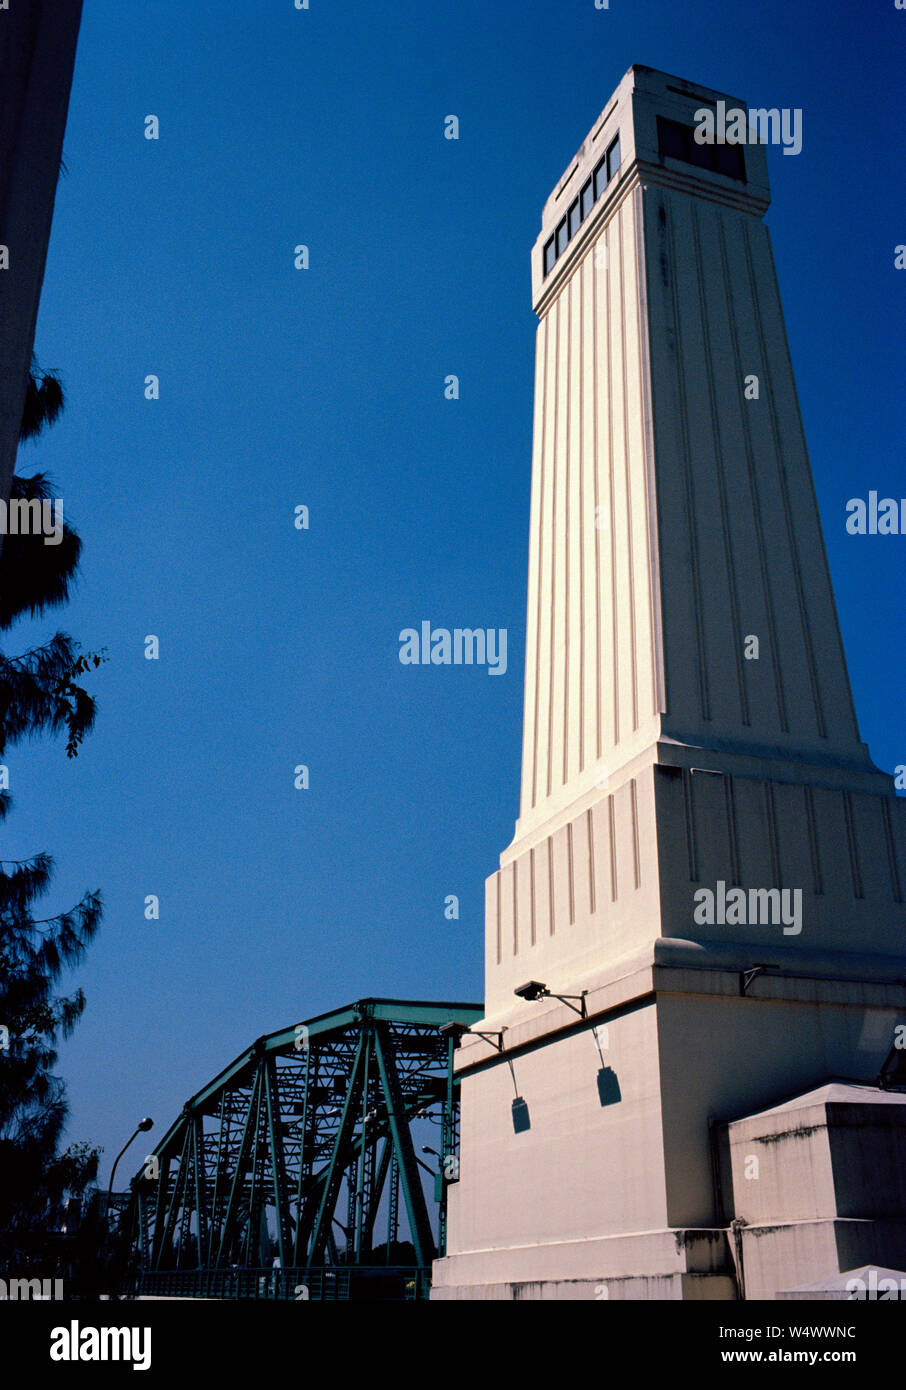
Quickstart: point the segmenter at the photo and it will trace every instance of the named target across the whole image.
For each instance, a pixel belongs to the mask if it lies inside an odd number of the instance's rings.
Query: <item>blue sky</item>
[[[77,595],[58,618],[13,629],[10,651],[63,628],[111,658],[93,680],[99,723],[75,762],[48,740],[9,753],[15,808],[5,827],[9,858],[49,849],[57,862],[53,909],[99,886],[107,903],[102,930],[77,976],[90,1002],[61,1056],[71,1101],[70,1137],[104,1144],[103,1173],[142,1113],[164,1131],[189,1096],[257,1035],[366,995],[471,1000],[482,996],[483,882],[512,836],[518,805],[534,340],[528,260],[547,195],[628,66],[643,62],[761,104],[803,108],[804,149],[796,159],[769,152],[773,200],[768,216],[862,735],[881,768],[906,763],[903,539],[846,536],[844,502],[873,488],[900,497],[903,487],[902,337],[904,273],[894,271],[894,245],[906,240],[902,161],[904,13],[886,4],[615,0],[602,12],[589,0],[368,4],[313,0],[307,12],[284,0],[241,8],[207,0],[139,6],[87,0],[36,342],[41,365],[62,371],[69,401],[59,425],[20,453],[19,472],[49,469],[86,547]],[[421,622],[508,629],[508,672],[399,665],[398,633]],[[159,894],[161,921],[144,921],[144,897]],[[444,400],[446,374],[460,376],[461,400]],[[293,269],[296,244],[310,246],[310,270]],[[143,659],[147,633],[160,637],[160,661]],[[293,768],[310,766],[310,790],[294,790]],[[160,376],[160,400],[144,400],[146,374]],[[444,896],[460,896],[460,920],[444,919]],[[461,121],[459,142],[442,138],[448,113]],[[159,116],[160,140],[144,140],[146,114]],[[296,505],[310,507],[310,530],[293,528]]]

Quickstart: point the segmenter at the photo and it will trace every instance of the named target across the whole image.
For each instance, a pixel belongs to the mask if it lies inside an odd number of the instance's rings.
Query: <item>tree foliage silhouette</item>
[[[0,860],[0,1232],[0,1265],[17,1271],[37,1266],[47,1255],[61,1226],[66,1198],[80,1195],[97,1174],[98,1151],[82,1143],[59,1152],[68,1111],[64,1083],[55,1073],[57,1041],[71,1032],[86,1006],[81,988],[68,996],[55,993],[61,975],[80,961],[100,922],[102,907],[99,892],[87,892],[75,908],[40,919],[36,914],[37,901],[49,890],[53,868],[50,856],[42,852],[25,861]],[[66,733],[66,753],[73,758],[95,719],[95,702],[76,680],[105,659],[102,653],[83,654],[72,637],[59,631],[46,643],[15,656],[0,652],[0,757],[19,741],[44,734]],[[7,631],[20,616],[38,616],[67,601],[78,564],[82,542],[66,525],[59,545],[45,545],[42,534],[7,536],[0,561],[0,631]],[[41,373],[33,361],[20,438],[34,438],[57,418],[65,401],[58,377]],[[54,494],[45,474],[13,478],[12,498],[52,502]],[[0,820],[6,819],[12,804],[6,788],[0,789]]]

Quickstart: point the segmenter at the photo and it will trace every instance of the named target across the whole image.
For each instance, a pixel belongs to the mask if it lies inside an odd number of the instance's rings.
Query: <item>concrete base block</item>
[[[738,1294],[726,1230],[680,1229],[506,1249],[481,1251],[450,1256],[435,1263],[431,1300],[587,1300],[591,1301],[694,1300],[734,1300]]]
[[[894,1219],[852,1219],[839,1218],[742,1229],[742,1244],[746,1299],[751,1300],[779,1298],[782,1289],[788,1290],[815,1280],[820,1270],[828,1277],[869,1264],[901,1267],[906,1253],[906,1221]]]

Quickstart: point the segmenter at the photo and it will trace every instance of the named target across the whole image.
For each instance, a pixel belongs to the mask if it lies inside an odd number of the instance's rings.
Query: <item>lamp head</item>
[[[531,980],[514,989],[514,994],[518,997],[530,1002],[534,1002],[549,995],[550,991],[546,985],[535,980]]]

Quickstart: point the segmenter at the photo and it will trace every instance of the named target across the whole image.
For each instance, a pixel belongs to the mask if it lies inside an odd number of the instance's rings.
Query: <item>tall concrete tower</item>
[[[434,1298],[762,1298],[873,1261],[904,1264],[906,1096],[875,1084],[906,1021],[906,821],[891,778],[874,768],[856,722],[764,214],[770,202],[764,144],[698,144],[696,112],[747,109],[741,101],[644,67],[630,68],[546,203],[531,265],[537,334],[521,806],[515,836],[486,887],[486,1019],[463,1037],[457,1056],[463,1096],[460,1178],[450,1185],[448,1256],[435,1266]],[[880,1162],[891,1181],[859,1181]]]

